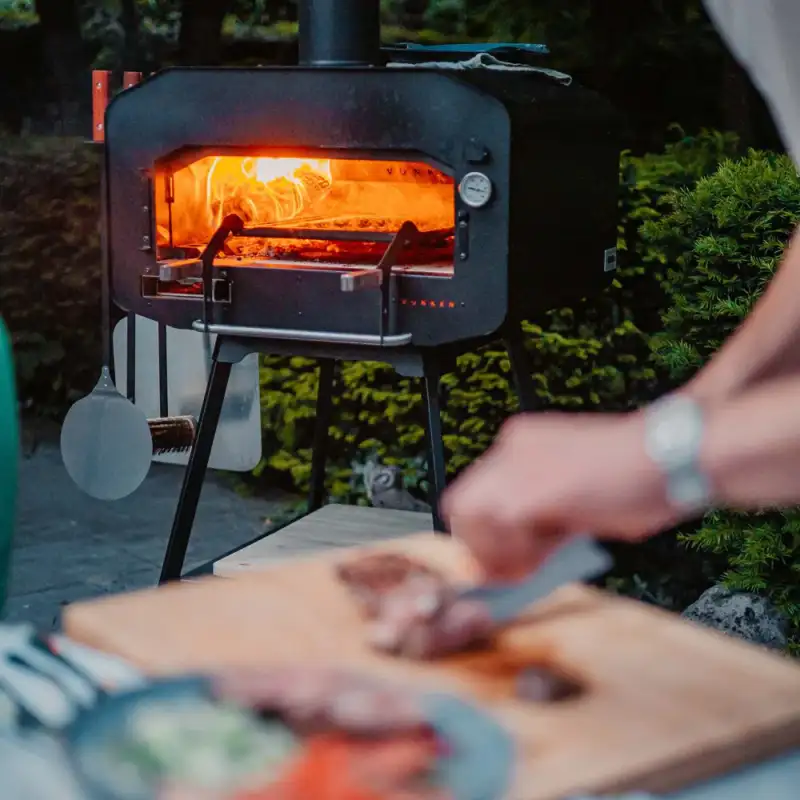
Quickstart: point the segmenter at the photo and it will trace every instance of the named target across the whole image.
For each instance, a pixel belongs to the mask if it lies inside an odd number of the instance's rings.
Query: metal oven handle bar
[[[237,236],[247,236],[255,238],[274,238],[337,241],[355,241],[373,243],[389,243],[375,269],[368,272],[374,272],[378,277],[373,280],[364,280],[366,270],[354,276],[343,276],[342,291],[350,291],[377,285],[381,291],[381,298],[379,322],[379,333],[382,341],[386,336],[386,331],[389,325],[391,277],[392,269],[398,262],[400,255],[404,248],[416,243],[423,236],[413,222],[405,221],[395,233],[388,233],[369,231],[359,231],[264,227],[246,228],[233,233]],[[344,280],[349,277],[354,279]]]
[[[254,228],[244,228],[234,235],[254,238],[277,239],[285,239],[333,241],[351,241],[373,243],[391,242],[397,234],[371,231],[361,231],[339,230],[291,228],[256,227]]]
[[[206,354],[210,356],[210,333],[209,326],[213,309],[212,302],[213,280],[213,266],[214,260],[222,248],[229,235],[244,228],[244,223],[239,216],[232,214],[225,217],[218,228],[211,237],[206,247],[200,257],[202,268],[203,298],[203,315],[205,346]]]
[[[201,255],[204,305],[202,327],[206,340],[207,350],[209,345],[208,337],[214,328],[238,329],[240,335],[259,336],[263,338],[288,338],[297,340],[368,344],[374,339],[380,347],[390,339],[400,339],[399,344],[386,346],[397,346],[410,342],[411,334],[402,334],[392,337],[387,336],[390,304],[390,283],[392,268],[396,264],[403,249],[419,240],[421,233],[411,221],[404,222],[395,234],[370,231],[353,231],[263,227],[245,228],[243,220],[234,213],[224,218]],[[245,335],[243,326],[221,326],[212,324],[212,284],[214,260],[229,236],[256,238],[273,238],[342,241],[387,242],[387,247],[375,270],[380,276],[381,301],[380,306],[379,335],[319,333],[308,331],[291,331],[292,336],[277,336],[272,333],[253,333],[252,331],[278,331],[282,329],[260,328],[248,328],[252,332]],[[344,336],[342,340],[329,338]],[[228,335],[235,335],[228,329]]]
[[[201,320],[197,320],[191,325],[195,331],[228,336],[240,336],[244,337],[331,344],[384,347],[400,347],[410,344],[412,340],[412,333],[405,333],[381,337],[377,335],[329,332],[318,332],[307,330],[298,330],[279,328],[253,327],[218,324],[207,325]]]
[[[316,228],[312,229],[304,228],[281,228],[267,227],[245,228],[233,235],[257,238],[269,238],[307,240],[346,241],[373,243],[389,243],[399,236],[404,227],[408,225],[413,227],[417,237],[424,241],[453,236],[453,229],[438,229],[427,231],[419,231],[413,223],[407,222],[395,232],[384,232],[364,230],[341,230]]]

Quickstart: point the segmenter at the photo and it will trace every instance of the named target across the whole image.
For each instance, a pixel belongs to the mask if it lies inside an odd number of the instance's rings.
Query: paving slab
[[[33,453],[22,457],[20,469],[20,491],[12,560],[11,584],[5,617],[11,621],[28,621],[46,630],[58,629],[62,605],[76,600],[153,586],[157,581],[185,468],[155,463],[143,485],[129,497],[115,502],[98,501],[83,495],[65,472],[56,441],[41,442]],[[265,520],[281,513],[298,499],[277,491],[266,497],[245,497],[235,491],[229,476],[209,472],[200,501],[186,565],[187,570],[247,542],[263,531]]]

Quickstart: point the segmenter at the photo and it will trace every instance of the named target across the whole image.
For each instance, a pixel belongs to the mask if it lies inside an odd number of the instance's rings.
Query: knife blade
[[[459,599],[476,600],[486,604],[495,623],[499,625],[513,622],[532,604],[546,597],[565,584],[591,580],[607,572],[613,565],[613,559],[609,553],[588,536],[580,536],[572,539],[548,556],[532,575],[520,582],[487,584],[468,588],[459,594]]]

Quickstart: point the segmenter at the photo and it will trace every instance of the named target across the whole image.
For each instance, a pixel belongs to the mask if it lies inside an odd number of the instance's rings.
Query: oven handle
[[[206,324],[201,320],[197,320],[192,323],[192,329],[198,332],[228,336],[310,342],[315,343],[383,347],[402,347],[412,343],[412,333],[405,333],[382,336],[378,335],[288,329],[280,328],[254,327],[220,324]]]

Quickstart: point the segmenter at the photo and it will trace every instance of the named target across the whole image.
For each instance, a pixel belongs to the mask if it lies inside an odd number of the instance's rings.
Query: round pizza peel
[[[145,414],[116,390],[108,366],[104,366],[99,381],[91,393],[74,404],[70,409],[64,421],[61,432],[61,452],[64,465],[71,478],[80,489],[91,497],[101,500],[117,500],[128,496],[140,486],[149,472],[153,451],[152,437]]]

